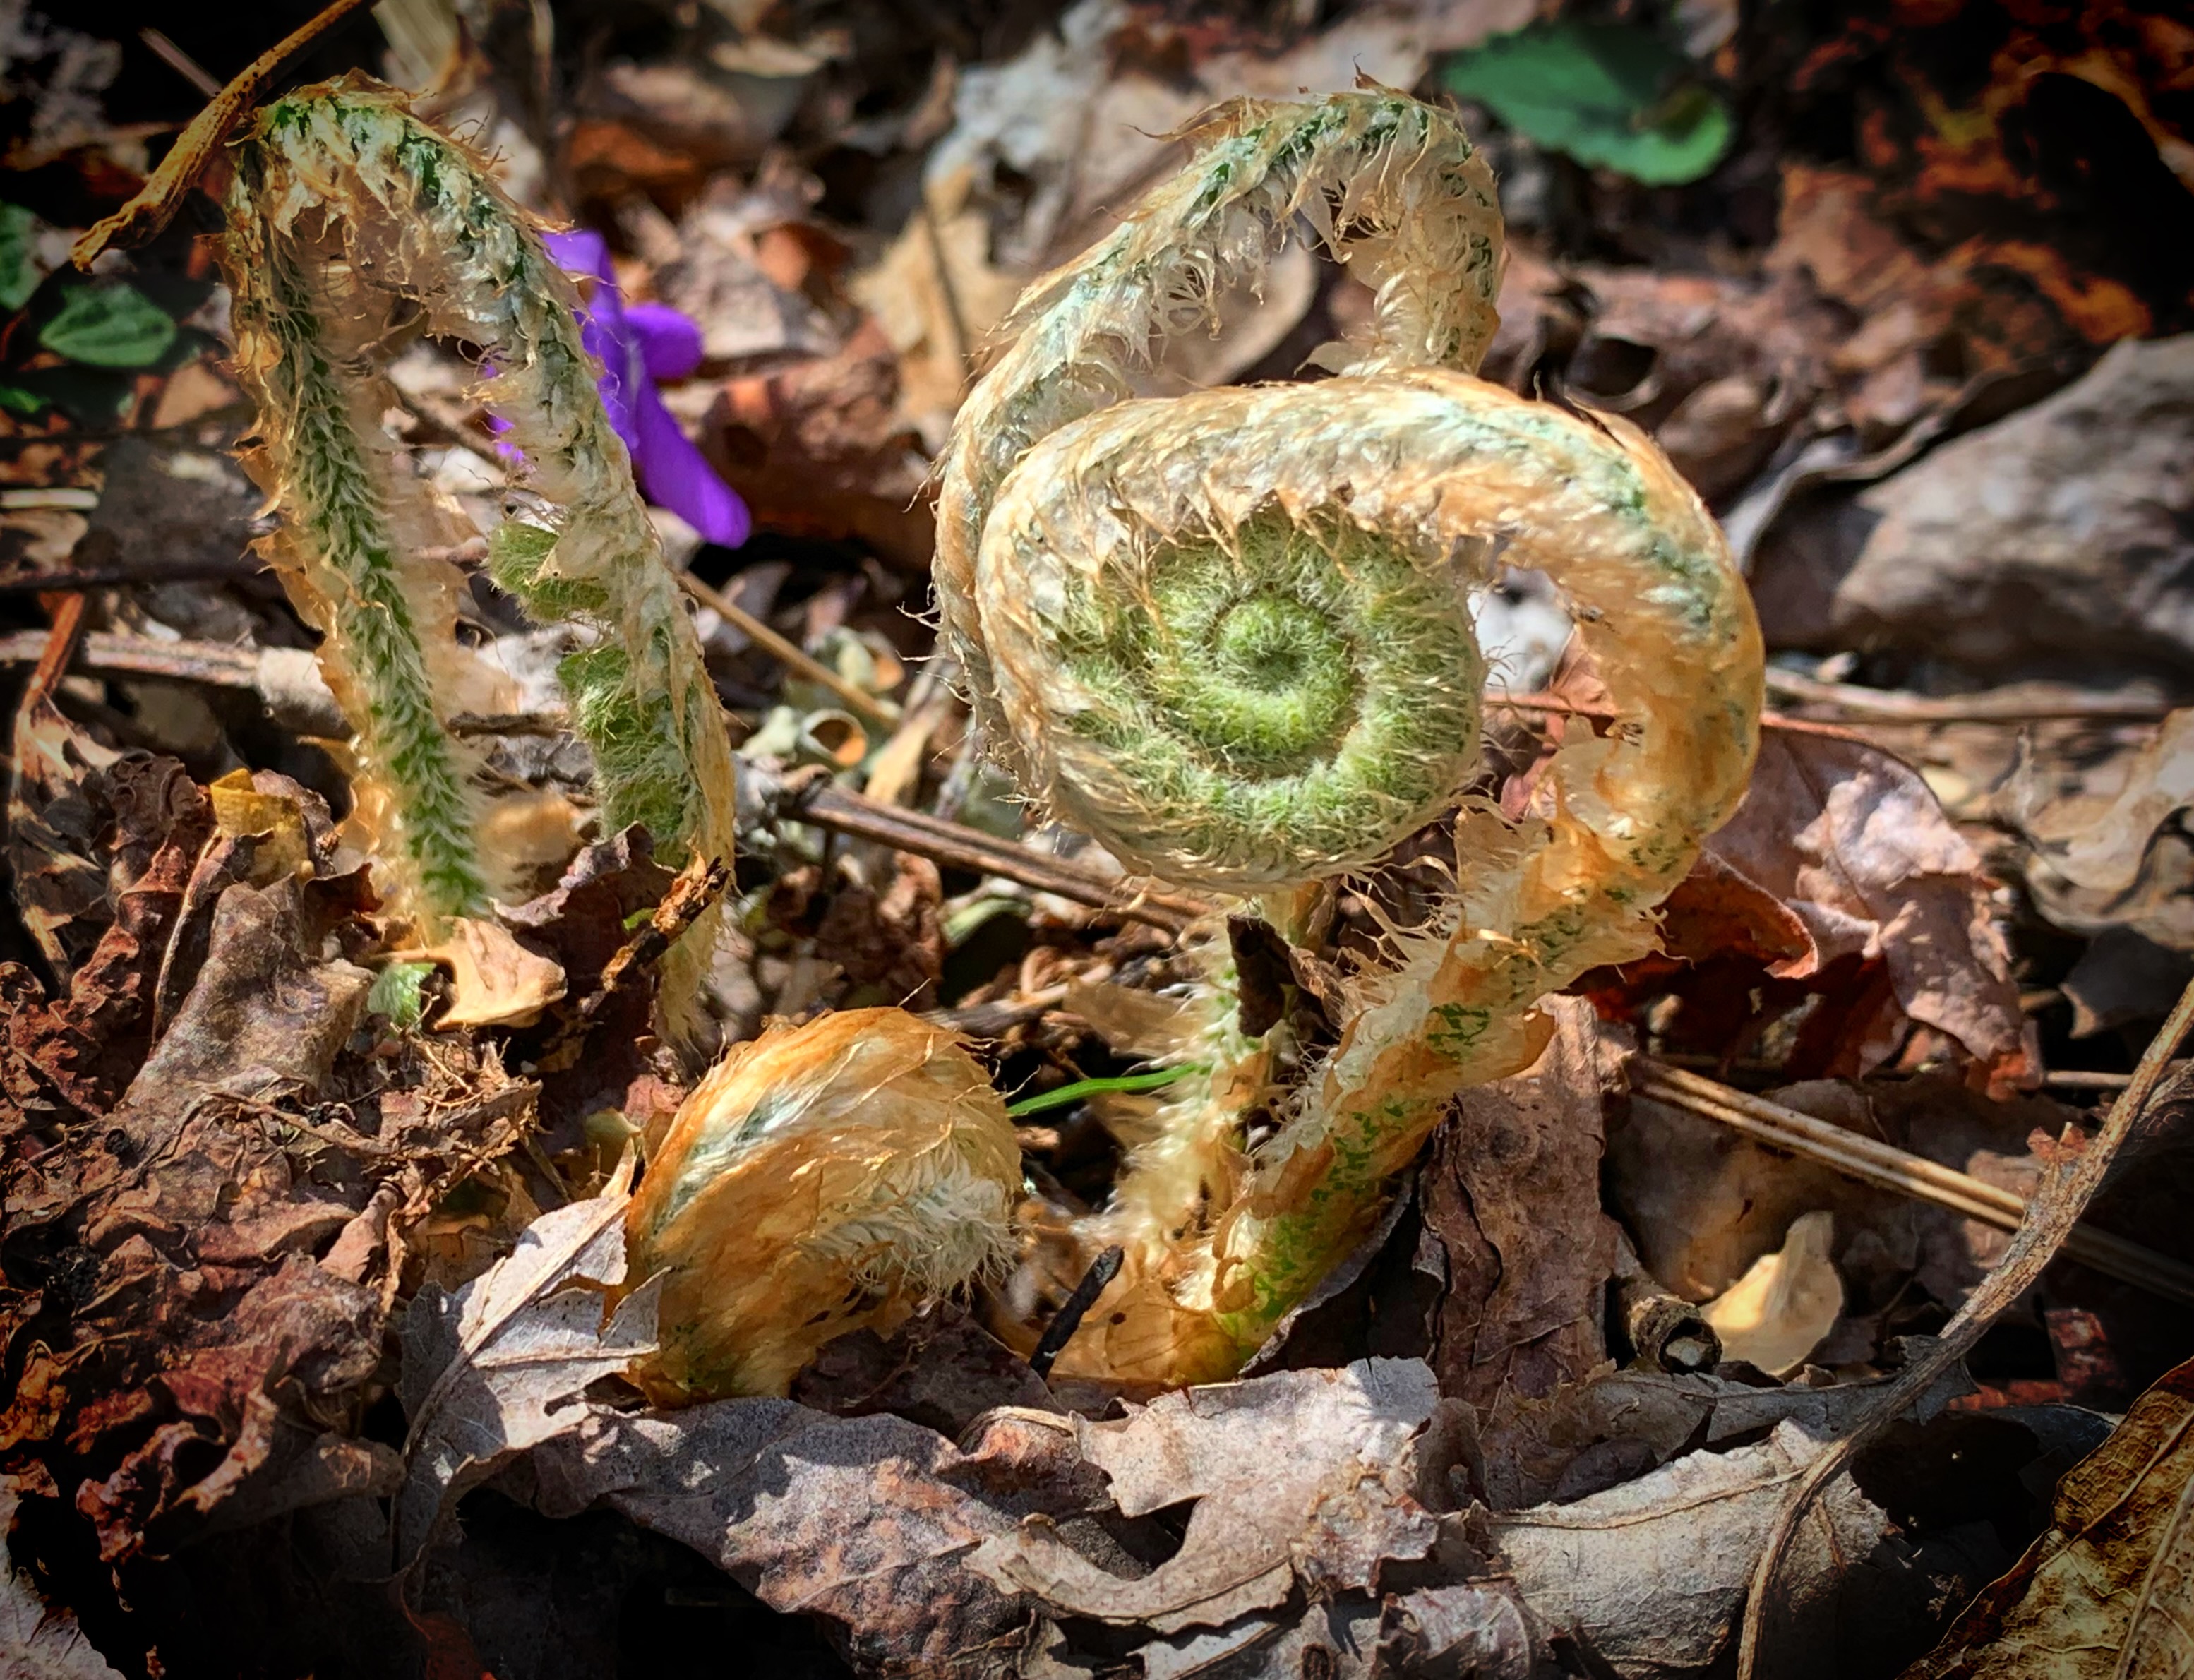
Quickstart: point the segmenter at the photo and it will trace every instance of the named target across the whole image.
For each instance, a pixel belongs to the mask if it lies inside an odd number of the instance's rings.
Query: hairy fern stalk
[[[478,706],[485,677],[453,634],[461,572],[446,555],[468,527],[432,495],[380,423],[394,397],[382,370],[391,345],[416,329],[475,347],[491,372],[476,390],[522,455],[537,516],[504,524],[491,542],[494,575],[539,621],[575,623],[586,644],[562,666],[576,726],[594,751],[604,825],[644,823],[669,852],[730,857],[735,829],[730,746],[697,640],[581,346],[573,284],[547,252],[533,221],[500,191],[478,156],[411,114],[401,94],[356,75],[293,93],[261,110],[236,150],[224,267],[233,291],[238,371],[259,406],[261,444],[249,463],[284,515],[273,554],[301,611],[322,634],[321,665],[355,727],[357,811],[398,906],[425,926],[481,910],[507,875],[475,749],[451,733],[448,717]],[[663,966],[664,1013],[675,1035],[691,1039],[715,925],[691,929]]]
[[[1186,886],[1252,897],[1286,930],[1307,886],[1371,864],[1459,800],[1477,765],[1482,662],[1467,604],[1500,562],[1546,571],[1563,589],[1623,722],[1607,736],[1566,744],[1552,765],[1550,810],[1517,826],[1467,806],[1456,817],[1455,892],[1433,922],[1395,936],[1391,964],[1353,977],[1339,1044],[1300,1084],[1275,1088],[1273,1042],[1238,1031],[1229,974],[1215,963],[1192,1050],[1212,1076],[1181,1084],[1090,1240],[1123,1243],[1129,1262],[1060,1363],[1088,1374],[1180,1382],[1228,1376],[1358,1238],[1458,1089],[1528,1067],[1545,1041],[1536,1001],[1587,971],[1652,949],[1655,909],[1743,794],[1763,695],[1760,642],[1747,593],[1713,519],[1651,441],[1623,421],[1531,402],[1472,376],[1493,333],[1504,245],[1490,172],[1450,116],[1381,89],[1304,102],[1231,101],[1193,128],[1194,160],[1087,254],[1028,288],[1003,330],[1007,345],[959,415],[942,473],[937,569],[945,632],[993,748],[1034,798],[1141,871]],[[1330,347],[1324,381],[1138,399],[1134,386],[1169,337],[1209,324],[1216,301],[1308,226],[1376,297],[1361,341]],[[1245,1153],[1243,1116],[1272,1103],[1284,1119],[1277,1136]]]

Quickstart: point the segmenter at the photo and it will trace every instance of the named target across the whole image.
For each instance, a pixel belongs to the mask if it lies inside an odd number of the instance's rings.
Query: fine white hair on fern
[[[226,266],[234,294],[238,369],[261,409],[264,478],[285,516],[279,554],[301,609],[323,634],[322,663],[358,731],[361,805],[381,811],[399,895],[429,919],[479,909],[498,870],[481,844],[474,753],[451,735],[445,716],[465,707],[465,660],[452,635],[453,598],[462,580],[432,541],[439,515],[380,427],[388,341],[416,325],[476,350],[491,372],[477,393],[507,425],[547,523],[506,523],[491,542],[493,571],[537,619],[577,622],[591,642],[563,667],[576,727],[593,748],[606,826],[644,823],[668,853],[730,857],[735,829],[730,744],[689,617],[602,405],[574,316],[577,295],[529,215],[506,198],[475,154],[413,115],[399,93],[355,75],[284,96],[259,112],[236,151]],[[663,965],[663,1007],[674,1034],[691,1038],[715,925],[711,916],[689,931]]]
[[[658,1351],[637,1368],[635,1379],[661,1404],[735,1394],[780,1393],[825,1341],[862,1327],[887,1333],[922,1302],[999,1270],[1006,1257],[1022,1177],[1015,1129],[988,1076],[952,1034],[900,1009],[873,1008],[832,1012],[797,1028],[778,1026],[732,1051],[690,1094],[653,1151],[626,1224],[632,1284],[662,1274]]]
[[[1227,1375],[1358,1237],[1457,1088],[1528,1065],[1542,1039],[1534,1002],[1588,970],[1651,949],[1654,909],[1742,795],[1755,746],[1762,685],[1760,645],[1748,595],[1714,521],[1650,439],[1622,421],[1525,400],[1472,376],[1494,330],[1503,242],[1490,173],[1453,117],[1385,89],[1302,102],[1232,101],[1186,129],[1194,156],[1089,252],[1028,288],[1002,330],[1003,346],[957,417],[940,477],[937,576],[943,628],[992,750],[1043,808],[1092,834],[1134,870],[1220,893],[1251,894],[1285,928],[1306,886],[1378,860],[1458,799],[1476,767],[1482,666],[1468,605],[1495,557],[1548,574],[1565,592],[1623,722],[1605,738],[1571,742],[1551,767],[1551,814],[1514,827],[1483,811],[1458,815],[1453,900],[1429,926],[1394,940],[1395,967],[1356,984],[1335,1049],[1293,1090],[1276,1089],[1272,1043],[1233,1029],[1231,976],[1215,963],[1201,1012],[1209,1088],[1172,1099],[1093,1236],[1127,1246],[1128,1265],[1061,1368],[1175,1381]],[[1375,294],[1367,330],[1323,358],[1338,375],[1324,381],[1135,398],[1134,376],[1307,225]],[[1239,1121],[1254,1107],[1277,1110],[1278,1134],[1244,1155]]]

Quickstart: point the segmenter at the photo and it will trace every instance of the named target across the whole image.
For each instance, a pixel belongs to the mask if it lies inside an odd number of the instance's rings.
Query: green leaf
[[[1138,1092],[1160,1088],[1193,1074],[1209,1072],[1207,1064],[1192,1064],[1134,1075],[1085,1079],[1006,1105],[1009,1115],[1020,1117],[1068,1105],[1093,1095],[1107,1092]]]
[[[385,1016],[398,1029],[407,1031],[418,1027],[425,1009],[422,989],[425,978],[434,971],[434,965],[425,962],[394,962],[380,971],[369,990],[367,1006],[370,1011]]]
[[[0,385],[0,411],[24,417],[33,417],[43,411],[49,404],[47,399],[34,393],[13,385]]]
[[[1701,179],[1720,160],[1733,135],[1729,108],[1716,95],[1688,77],[1688,62],[1680,53],[1643,26],[1563,22],[1536,25],[1493,39],[1450,60],[1441,77],[1450,92],[1482,103],[1505,123],[1544,149],[1563,152],[1587,165],[1607,167],[1649,185],[1677,185]]]
[[[36,289],[41,278],[32,259],[36,218],[27,208],[0,203],[0,310],[14,311],[21,307]]]
[[[120,283],[110,285],[83,287],[69,291],[59,312],[40,331],[37,341],[43,347],[75,362],[98,368],[140,369],[157,361],[174,341],[178,330],[175,321],[131,286]]]

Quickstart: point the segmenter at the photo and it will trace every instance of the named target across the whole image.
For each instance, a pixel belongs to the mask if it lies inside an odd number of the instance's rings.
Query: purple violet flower
[[[752,531],[751,513],[736,492],[724,484],[668,410],[655,382],[690,376],[703,358],[703,335],[699,325],[678,310],[660,303],[623,304],[603,236],[589,229],[547,234],[548,251],[561,267],[595,282],[579,316],[583,347],[601,364],[598,387],[611,425],[628,449],[639,486],[646,498],[686,519],[707,542],[739,547]]]

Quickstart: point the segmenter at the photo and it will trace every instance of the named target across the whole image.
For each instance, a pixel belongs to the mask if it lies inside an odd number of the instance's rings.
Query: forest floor
[[[236,457],[260,422],[235,371],[215,198],[79,274],[70,244],[131,197],[219,87],[317,9],[0,4],[0,700],[11,720],[0,934],[0,1680],[33,1677],[1186,1676],[1190,1677],[2179,1677],[2194,1636],[2194,30],[2168,5],[1582,0],[393,0],[336,21],[259,93],[361,72],[404,88],[546,222],[599,232],[618,290],[693,323],[698,347],[657,393],[678,434],[637,459],[740,759],[738,856],[713,883],[602,823],[557,679],[560,631],[530,622],[463,544],[457,635],[503,680],[497,709],[458,719],[491,783],[543,813],[481,931],[425,949],[382,900],[352,808],[347,722],[310,657],[317,638],[254,548],[276,519]],[[1221,99],[1334,94],[1364,77],[1453,108],[1495,168],[1510,249],[1485,378],[1642,427],[1722,522],[1766,638],[1766,715],[1748,796],[1666,903],[1659,955],[1591,972],[1545,1006],[1553,1035],[1529,1071],[1467,1091],[1364,1240],[1230,1384],[1175,1390],[1049,1374],[1091,1304],[1073,1224],[1103,1206],[1152,1115],[1148,1022],[1196,985],[1211,940],[1306,1044],[1333,1038],[1347,987],[1413,899],[1357,881],[1308,945],[1139,877],[1023,805],[980,745],[933,627],[934,483],[953,419],[1012,301],[1181,163],[1177,130]],[[719,892],[727,914],[706,1003],[723,1046],[850,1008],[900,1007],[960,1035],[1013,1105],[1025,1175],[1014,1264],[897,1324],[833,1340],[775,1397],[657,1410],[626,1382],[616,1328],[569,1334],[556,1306],[623,1277],[620,1161],[677,1111],[694,1075],[649,1032],[652,937]],[[1476,606],[1490,670],[1476,803],[1525,819],[1557,750],[1607,717],[1558,591],[1512,571]],[[1171,347],[1153,389],[1315,379],[1312,353],[1369,318],[1371,295],[1315,245],[1291,247]],[[481,532],[515,481],[460,347],[420,335],[390,358],[387,439]]]

